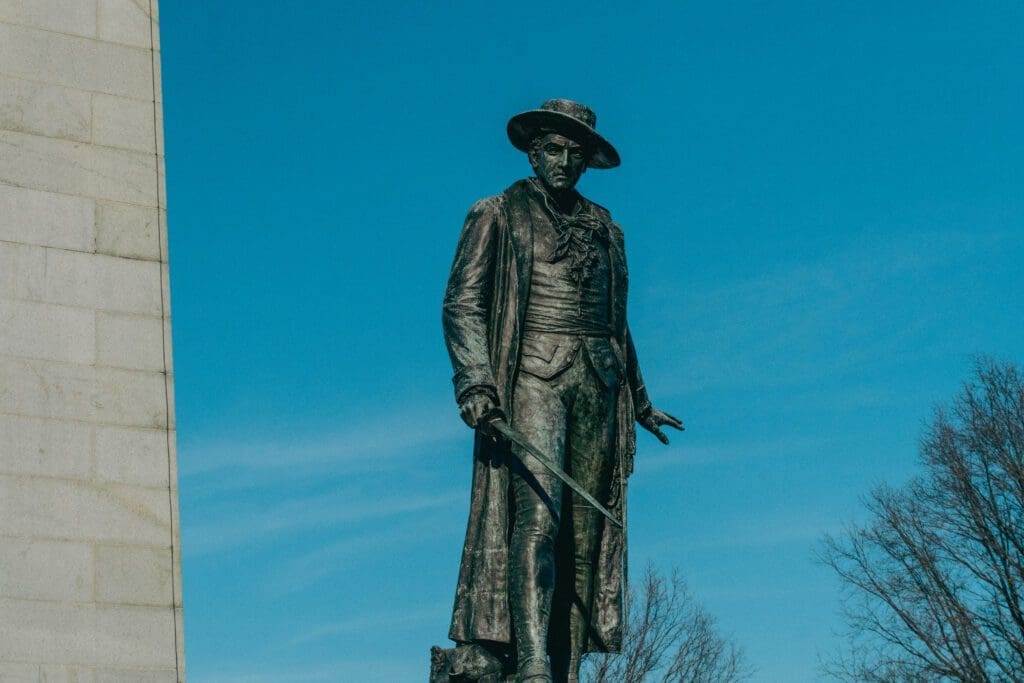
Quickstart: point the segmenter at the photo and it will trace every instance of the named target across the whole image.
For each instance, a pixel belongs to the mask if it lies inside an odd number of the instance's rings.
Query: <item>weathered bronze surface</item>
[[[455,394],[463,420],[476,430],[470,512],[449,637],[458,644],[453,652],[435,651],[433,681],[576,681],[581,657],[585,652],[616,652],[621,648],[626,549],[624,532],[523,450],[487,428],[488,420],[502,414],[511,426],[583,487],[618,519],[624,520],[626,483],[635,453],[635,421],[667,444],[662,425],[682,429],[680,421],[650,405],[626,319],[627,275],[622,232],[607,210],[581,196],[574,187],[587,168],[612,168],[620,162],[615,148],[595,131],[596,117],[588,107],[566,100],[550,100],[537,109],[512,117],[507,130],[513,145],[527,153],[536,177],[518,181],[499,195],[481,200],[470,209],[458,244],[443,305],[443,329],[454,372]]]

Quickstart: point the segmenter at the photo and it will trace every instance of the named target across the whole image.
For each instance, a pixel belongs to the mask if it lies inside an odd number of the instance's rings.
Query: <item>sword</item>
[[[487,426],[500,434],[538,461],[554,475],[596,509],[615,525],[621,528],[623,524],[607,509],[603,506],[569,475],[554,464],[549,458],[510,426],[499,414],[487,419]]]

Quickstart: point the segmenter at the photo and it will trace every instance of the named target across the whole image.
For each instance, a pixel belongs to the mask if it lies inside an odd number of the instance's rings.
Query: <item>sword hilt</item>
[[[493,436],[498,436],[499,432],[493,428],[493,424],[498,421],[504,421],[505,416],[502,410],[498,407],[494,407],[483,416],[477,426],[486,434]]]

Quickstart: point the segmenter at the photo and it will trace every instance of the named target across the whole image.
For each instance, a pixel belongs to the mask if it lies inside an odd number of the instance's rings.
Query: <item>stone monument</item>
[[[159,36],[156,0],[0,0],[0,682],[169,683],[184,681],[181,591],[163,160]]]

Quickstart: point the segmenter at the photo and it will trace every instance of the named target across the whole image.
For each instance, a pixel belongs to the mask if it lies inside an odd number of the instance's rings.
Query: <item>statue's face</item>
[[[529,152],[529,159],[537,176],[550,188],[559,191],[572,189],[586,169],[586,158],[585,151],[581,145],[566,137],[552,132],[544,136]]]

